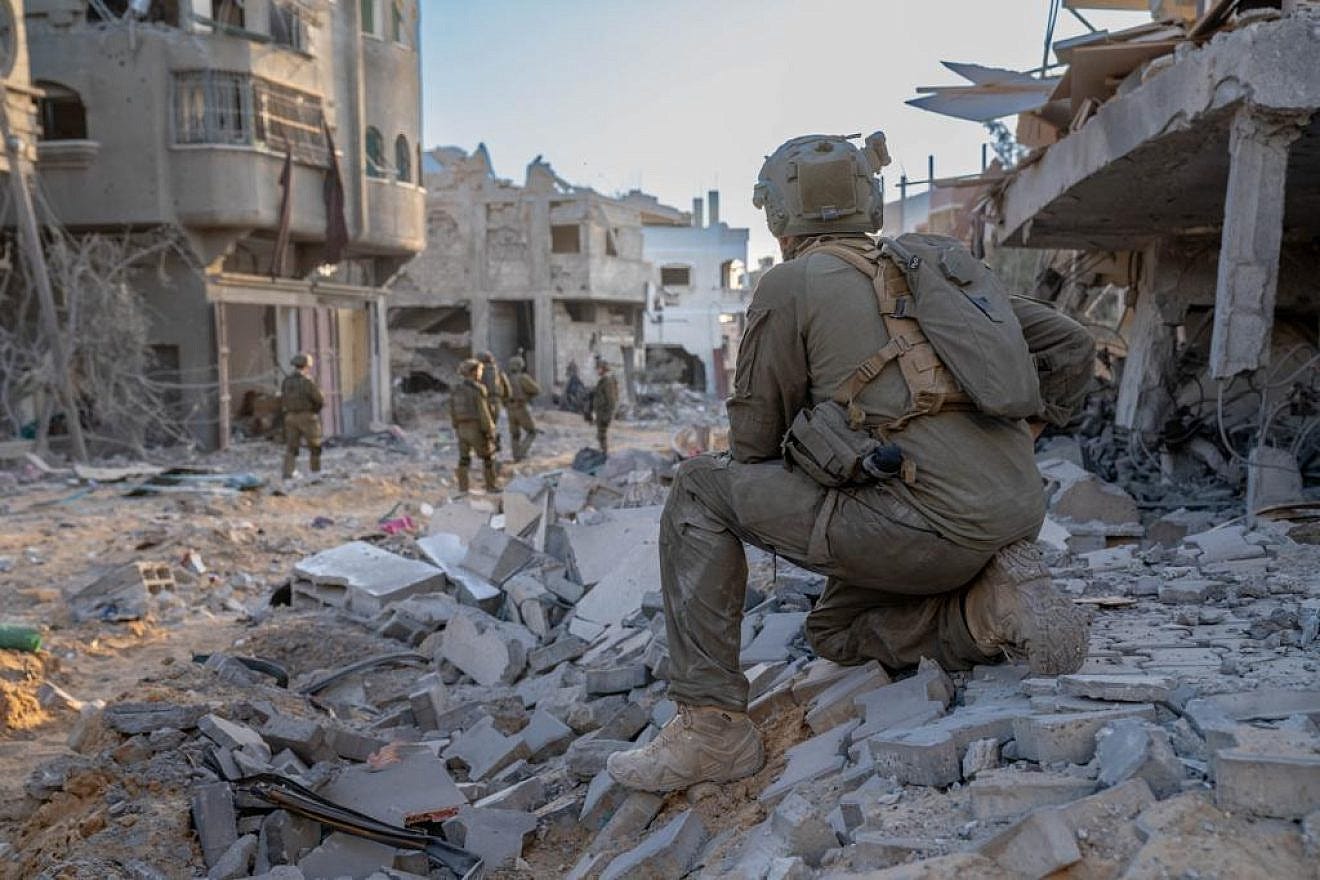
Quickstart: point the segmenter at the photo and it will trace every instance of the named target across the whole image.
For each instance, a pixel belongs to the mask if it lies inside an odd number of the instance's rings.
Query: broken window
[[[606,229],[606,254],[609,256],[618,256],[618,250],[616,240],[617,230],[611,229]]]
[[[241,0],[212,0],[212,11],[211,18],[215,23],[245,30],[245,13]]]
[[[404,182],[411,182],[411,174],[410,169],[411,161],[409,144],[405,135],[399,134],[396,139],[395,146],[395,168],[397,180]]]
[[[690,286],[691,280],[691,268],[688,266],[670,266],[661,268],[661,287],[685,287]]]
[[[577,253],[581,252],[580,235],[580,229],[578,225],[551,225],[551,249],[552,253],[566,254]]]
[[[301,162],[328,168],[329,160],[321,100],[318,96],[258,78],[252,82],[256,109],[256,139],[281,152],[287,149]]]
[[[269,8],[269,27],[271,39],[274,44],[302,51],[307,50],[307,28],[295,3],[287,2],[274,2]]]
[[[385,177],[387,168],[384,155],[383,138],[380,131],[373,126],[369,126],[366,131],[365,139],[366,147],[366,173],[369,177],[380,178]]]
[[[151,0],[145,11],[141,11],[141,3],[136,4],[139,10],[134,16],[140,21],[163,24],[175,27],[179,26],[178,0]],[[96,0],[86,5],[86,20],[90,22],[116,21],[124,17],[130,7],[130,0]]]
[[[100,0],[100,2],[89,2],[87,6],[87,21],[113,21],[123,17],[128,10],[129,0]]]
[[[244,144],[252,142],[252,96],[251,79],[248,75],[207,70],[178,73],[175,78],[175,143],[218,143]]]
[[[376,7],[375,0],[360,0],[361,24],[363,34],[376,35],[378,32],[376,26]]]
[[[88,135],[85,106],[76,92],[66,87],[51,82],[38,82],[37,86],[45,92],[44,96],[38,99],[38,113],[40,128],[39,139],[44,141],[86,139]]]

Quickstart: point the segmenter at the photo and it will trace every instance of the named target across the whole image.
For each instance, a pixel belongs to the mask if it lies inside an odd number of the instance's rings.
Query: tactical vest
[[[451,394],[449,403],[451,416],[455,422],[473,422],[481,420],[477,407],[485,404],[485,398],[484,387],[469,379],[465,379]]]
[[[825,239],[809,244],[798,256],[828,252],[870,277],[889,341],[842,381],[832,398],[847,410],[850,426],[861,429],[866,415],[856,401],[857,396],[890,363],[896,360],[909,392],[909,410],[883,428],[897,431],[913,418],[949,409],[974,409],[993,416],[1017,419],[1036,415],[1041,409],[1038,377],[1023,333],[1007,295],[989,268],[973,257],[957,240],[945,236],[908,234],[895,240],[881,239],[877,247],[851,241]],[[887,290],[882,259],[890,260],[905,274],[908,290]]]

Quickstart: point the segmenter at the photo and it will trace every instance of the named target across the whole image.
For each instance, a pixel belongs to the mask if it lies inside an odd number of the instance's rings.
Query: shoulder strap
[[[890,339],[881,349],[860,364],[835,390],[833,399],[848,410],[850,426],[856,430],[863,426],[865,413],[856,403],[857,396],[892,361],[897,360],[909,392],[910,410],[884,427],[890,430],[900,430],[911,418],[937,412],[948,404],[964,404],[970,402],[940,360],[915,317],[915,302],[912,292],[891,297],[886,289],[882,260],[891,259],[905,271],[910,272],[915,258],[895,242],[883,239],[881,247],[864,248],[827,241],[809,247],[803,254],[822,252],[836,256],[871,279],[879,311]]]

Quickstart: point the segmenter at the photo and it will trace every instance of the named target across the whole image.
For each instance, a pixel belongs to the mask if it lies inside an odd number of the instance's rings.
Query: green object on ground
[[[0,649],[5,649],[35,652],[40,649],[42,641],[41,633],[34,627],[16,624],[0,624]]]

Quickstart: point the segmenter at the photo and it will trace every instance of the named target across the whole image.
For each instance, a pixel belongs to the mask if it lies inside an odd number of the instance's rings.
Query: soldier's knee
[[[812,614],[807,619],[804,628],[806,640],[817,656],[842,665],[852,665],[861,662],[851,638],[851,621]]]

